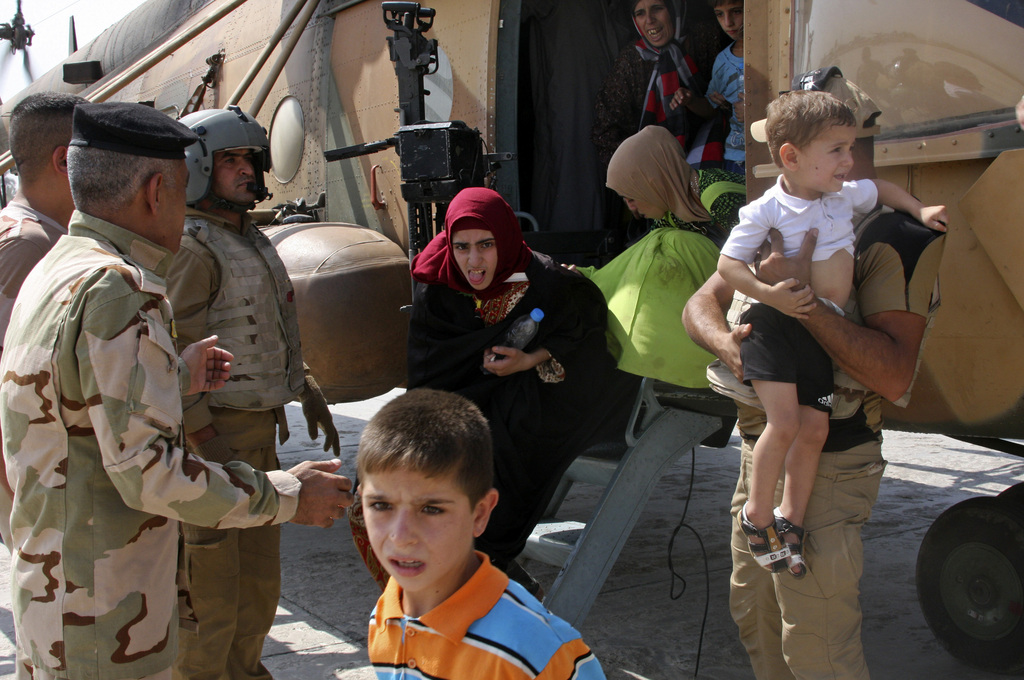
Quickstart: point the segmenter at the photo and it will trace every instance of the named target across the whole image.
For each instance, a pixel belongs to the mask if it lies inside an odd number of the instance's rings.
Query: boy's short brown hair
[[[725,4],[730,3],[738,2],[738,4],[742,5],[744,4],[743,0],[707,0],[708,4],[711,9],[715,9]]]
[[[804,148],[817,137],[833,126],[856,126],[856,119],[850,107],[828,92],[799,90],[784,93],[770,103],[767,108],[767,117],[765,123],[765,135],[773,161],[780,167],[779,149],[787,142],[799,148]]]
[[[456,482],[469,498],[471,505],[475,505],[493,486],[493,453],[491,436],[487,420],[475,404],[458,394],[424,388],[412,389],[389,402],[374,415],[362,432],[357,455],[357,474],[361,478],[368,474],[398,470],[417,472],[429,477],[452,474]]]

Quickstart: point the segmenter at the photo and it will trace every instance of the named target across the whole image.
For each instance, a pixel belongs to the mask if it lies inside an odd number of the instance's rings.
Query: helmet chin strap
[[[219,197],[213,196],[208,207],[219,210],[224,210],[240,214],[243,214],[255,208],[256,202],[254,201],[247,204],[241,204],[229,201]]]
[[[246,185],[246,190],[255,195],[257,199],[246,204],[242,204],[226,200],[218,196],[211,194],[211,200],[210,207],[217,209],[243,214],[254,209],[257,203],[272,198],[273,195],[264,187],[260,187],[255,182],[251,182]]]

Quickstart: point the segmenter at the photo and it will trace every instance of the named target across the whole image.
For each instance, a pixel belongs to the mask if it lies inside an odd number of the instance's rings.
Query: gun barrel
[[[397,143],[397,138],[393,137],[387,139],[330,150],[324,152],[325,161],[329,162],[336,161],[366,155],[392,147]]]

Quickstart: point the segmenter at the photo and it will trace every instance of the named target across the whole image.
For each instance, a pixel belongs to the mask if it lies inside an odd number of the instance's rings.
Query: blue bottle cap
[[[540,322],[544,317],[544,312],[539,308],[534,308],[530,313],[530,317],[536,322]]]

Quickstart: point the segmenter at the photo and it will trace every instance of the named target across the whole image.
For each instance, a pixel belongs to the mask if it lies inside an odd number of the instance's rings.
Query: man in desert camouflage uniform
[[[190,114],[180,120],[200,137],[184,151],[189,173],[181,247],[167,275],[168,295],[175,313],[179,348],[216,333],[222,346],[234,355],[231,379],[217,392],[184,398],[184,428],[189,451],[215,462],[242,461],[267,472],[279,468],[275,444],[289,438],[284,405],[300,400],[310,438],[315,438],[319,427],[325,431],[325,447],[339,453],[339,437],[323,395],[302,361],[296,307],[291,280],[271,241],[252,223],[248,212],[268,196],[263,175],[270,165],[269,142],[262,125],[233,105],[227,109],[209,109]],[[173,675],[180,680],[270,680],[271,674],[261,662],[263,643],[274,622],[281,587],[280,527],[214,528],[184,524],[184,579],[189,599],[180,602],[179,652]]]
[[[13,199],[0,213],[0,352],[18,291],[30,271],[67,230],[67,225],[74,207],[67,175],[66,155],[72,129],[72,114],[76,104],[85,101],[74,95],[52,92],[42,92],[30,95],[17,104],[11,113],[10,130],[10,149],[19,176],[18,189]],[[0,538],[9,549],[10,543],[10,517],[13,492],[8,485],[3,465],[0,457]]]
[[[196,139],[187,129],[148,106],[119,104],[82,104],[76,108],[68,167],[76,208],[68,232],[28,277],[16,303],[0,368],[0,410],[9,480],[14,488],[12,596],[19,654],[29,660],[17,668],[18,677],[112,680],[123,678],[169,678],[177,647],[176,572],[179,521],[216,526],[251,526],[289,521],[329,527],[352,501],[350,481],[335,474],[339,461],[306,462],[288,471],[264,473],[238,461],[223,466],[193,457],[181,448],[181,395],[224,385],[231,356],[208,338],[175,355],[164,276],[179,243],[187,175],[182,150]]]

